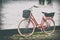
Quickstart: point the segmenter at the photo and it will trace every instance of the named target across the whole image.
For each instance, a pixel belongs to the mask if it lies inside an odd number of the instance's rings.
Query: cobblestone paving
[[[60,40],[60,30],[56,30],[53,34],[48,34],[48,35],[44,33],[36,32],[31,36],[26,38],[25,37],[21,37],[19,34],[15,34],[11,36],[9,36],[9,39],[14,40]]]

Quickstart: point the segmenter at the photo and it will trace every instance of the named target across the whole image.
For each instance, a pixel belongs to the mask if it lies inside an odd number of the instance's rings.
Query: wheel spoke
[[[26,37],[32,35],[35,29],[35,28],[32,22],[29,22],[29,18],[28,20],[25,19],[21,21],[18,26],[18,33],[22,36]]]
[[[53,33],[55,29],[55,22],[52,20],[47,20],[45,23],[45,27],[44,32],[48,34],[49,33]]]

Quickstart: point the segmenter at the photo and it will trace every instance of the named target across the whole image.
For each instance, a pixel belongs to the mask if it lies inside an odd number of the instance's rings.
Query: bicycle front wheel
[[[55,23],[53,19],[49,19],[45,22],[45,26],[44,31],[46,34],[50,34],[54,32],[55,30]]]
[[[20,35],[21,36],[27,37],[32,35],[34,32],[35,28],[33,24],[34,23],[30,21],[29,23],[29,19],[24,19],[19,23],[18,28],[18,32]]]

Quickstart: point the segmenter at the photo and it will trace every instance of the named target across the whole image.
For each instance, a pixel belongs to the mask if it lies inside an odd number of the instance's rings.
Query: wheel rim
[[[27,37],[32,35],[34,32],[35,28],[32,21],[31,23],[30,21],[29,27],[26,26],[26,24],[27,24],[29,19],[24,19],[19,23],[18,28],[18,32],[20,35],[21,36]],[[21,28],[22,27],[24,28]],[[31,29],[31,30],[30,31],[30,29]]]
[[[50,34],[54,32],[55,30],[55,24],[54,20],[48,19],[50,20],[48,20],[44,23],[46,24],[44,30],[44,31],[46,34]],[[49,22],[50,22],[50,23],[49,24]]]

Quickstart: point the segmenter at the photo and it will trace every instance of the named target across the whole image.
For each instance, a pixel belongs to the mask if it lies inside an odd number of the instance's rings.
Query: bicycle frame
[[[29,21],[27,25],[28,26],[31,20],[33,22],[34,26],[38,28],[39,29],[43,29],[44,27],[44,22],[45,22],[49,19],[53,20],[52,19],[51,17],[47,17],[43,16],[40,24],[39,25],[32,14],[31,12],[30,15]],[[38,8],[38,6],[33,6],[30,8],[28,9],[32,9],[33,7]],[[46,23],[49,25],[50,25],[48,22]]]
[[[44,17],[45,16],[43,16],[40,24],[39,25],[32,14],[31,12],[29,20],[27,25],[29,25],[30,21],[32,21],[35,27],[39,29],[44,29],[44,25],[43,25],[46,20]]]

